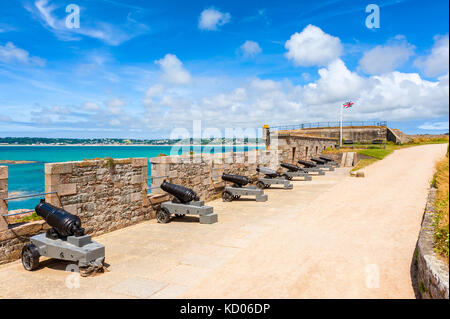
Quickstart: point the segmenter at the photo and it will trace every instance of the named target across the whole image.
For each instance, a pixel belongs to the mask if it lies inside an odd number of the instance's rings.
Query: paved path
[[[429,145],[400,150],[365,169],[366,178],[348,178],[348,169],[340,168],[323,176],[314,177],[312,182],[294,182],[294,190],[268,189],[269,201],[265,203],[246,201],[224,203],[219,200],[210,203],[219,215],[219,224],[201,225],[193,218],[178,219],[164,225],[149,221],[95,238],[106,246],[109,272],[94,277],[80,278],[79,288],[72,288],[76,283],[64,270],[67,264],[59,261],[43,260],[41,268],[34,272],[25,272],[18,261],[0,267],[0,298],[34,297],[39,298],[173,298],[178,297],[229,298],[414,298],[410,274],[410,266],[435,162],[445,154],[447,145]]]

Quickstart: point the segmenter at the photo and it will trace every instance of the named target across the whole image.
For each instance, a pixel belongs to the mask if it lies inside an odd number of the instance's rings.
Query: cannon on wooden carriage
[[[251,182],[246,176],[226,174],[222,174],[222,180],[232,183],[232,186],[226,186],[222,194],[223,201],[228,202],[239,199],[242,196],[255,196],[256,202],[263,202],[267,201],[268,197],[264,194],[264,190],[252,185],[246,186]]]
[[[160,208],[156,213],[156,218],[159,223],[168,223],[173,215],[177,217],[183,217],[186,215],[198,215],[200,224],[212,224],[218,222],[218,216],[213,211],[213,207],[205,205],[204,201],[200,201],[200,199],[194,190],[180,185],[169,183],[164,180],[160,187],[160,188],[173,196],[173,199],[162,203]]]
[[[86,276],[95,272],[102,272],[104,268],[105,252],[105,247],[91,239],[91,236],[85,234],[84,230],[81,226],[81,221],[79,217],[69,213],[63,209],[52,205],[46,202],[43,198],[35,209],[37,215],[43,218],[51,228],[44,233],[30,237],[30,243],[23,248],[22,253],[22,263],[25,269],[29,271],[36,270],[39,266],[39,260],[40,256],[69,261],[77,262],[81,276]]]
[[[256,169],[259,173],[264,174],[264,177],[260,177],[257,179],[256,186],[261,189],[267,188],[271,187],[272,184],[282,184],[284,189],[293,189],[293,185],[291,184],[289,180],[287,180],[279,174],[274,170],[264,167],[257,167]]]

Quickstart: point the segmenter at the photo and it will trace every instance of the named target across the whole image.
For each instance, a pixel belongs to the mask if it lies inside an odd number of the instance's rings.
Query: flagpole
[[[342,123],[343,115],[343,107],[344,106],[340,105],[340,147],[342,147],[342,143],[343,131]]]

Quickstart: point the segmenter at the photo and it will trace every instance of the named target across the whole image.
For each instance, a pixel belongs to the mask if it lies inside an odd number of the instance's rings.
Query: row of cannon
[[[22,264],[25,269],[31,271],[37,269],[39,265],[39,258],[43,256],[68,261],[77,262],[81,275],[88,275],[92,273],[102,271],[105,259],[105,247],[94,241],[86,234],[79,217],[48,203],[43,199],[35,208],[37,215],[42,217],[50,227],[46,233],[39,234],[30,238],[30,243],[22,249]],[[310,173],[315,172],[320,175],[324,174],[324,169],[333,170],[337,163],[325,155],[318,158],[313,158],[309,161],[298,160],[299,166],[288,163],[281,163],[281,167],[288,170],[282,173],[265,167],[257,167],[256,171],[263,175],[252,182],[247,176],[227,174],[221,176],[222,180],[232,184],[225,186],[222,196],[223,201],[228,202],[239,199],[243,196],[254,196],[257,202],[267,201],[268,197],[263,190],[274,184],[281,184],[286,189],[292,189],[293,185],[289,182],[295,177],[301,177],[307,181],[311,180]],[[156,214],[156,218],[159,223],[166,223],[170,221],[171,216],[182,217],[186,215],[198,215],[201,224],[212,224],[218,222],[218,217],[213,211],[213,207],[204,204],[194,190],[180,185],[170,183],[164,180],[160,187],[164,191],[173,196],[173,199],[162,203]],[[254,181],[255,185],[249,185]]]
[[[309,174],[316,173],[319,175],[324,175],[326,170],[332,171],[338,165],[333,159],[322,155],[318,158],[311,158],[311,161],[306,161],[300,160],[297,162],[303,166],[300,166],[288,163],[281,163],[280,166],[288,170],[281,173],[266,167],[256,167],[257,172],[263,175],[254,181],[247,177],[241,175],[225,174],[221,176],[222,180],[232,185],[226,185],[222,194],[222,201],[229,202],[240,199],[243,196],[255,196],[256,202],[263,202],[268,200],[268,196],[264,193],[264,189],[268,188],[275,184],[282,185],[284,189],[293,189],[293,185],[289,182],[296,177],[300,177],[307,181],[311,181],[313,177]],[[209,224],[217,222],[217,215],[213,213],[212,207],[204,205],[204,202],[199,200],[198,196],[192,189],[182,186],[163,181],[160,188],[173,196],[173,200],[162,203],[160,208],[156,214],[156,218],[159,223],[166,223],[170,221],[171,216],[182,217],[186,215],[199,215],[199,222]],[[253,183],[255,185],[248,185]]]

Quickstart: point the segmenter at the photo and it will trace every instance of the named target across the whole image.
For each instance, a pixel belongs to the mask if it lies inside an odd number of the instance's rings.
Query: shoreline
[[[37,161],[23,160],[0,160],[0,164],[28,164],[37,163]]]
[[[213,145],[205,144],[207,145],[191,144],[174,144],[170,145],[166,144],[157,145],[149,144],[116,144],[112,145],[108,144],[99,144],[89,145],[77,144],[55,145],[46,144],[44,145],[35,145],[29,144],[17,145],[13,144],[9,145],[1,144],[0,147],[66,147],[70,146],[77,147],[95,147],[102,146],[115,147],[119,146],[132,147],[136,147],[140,146],[151,147],[198,147],[202,146],[214,148],[212,147],[246,147],[244,146],[251,147],[262,147],[266,145],[262,144],[221,144]]]

